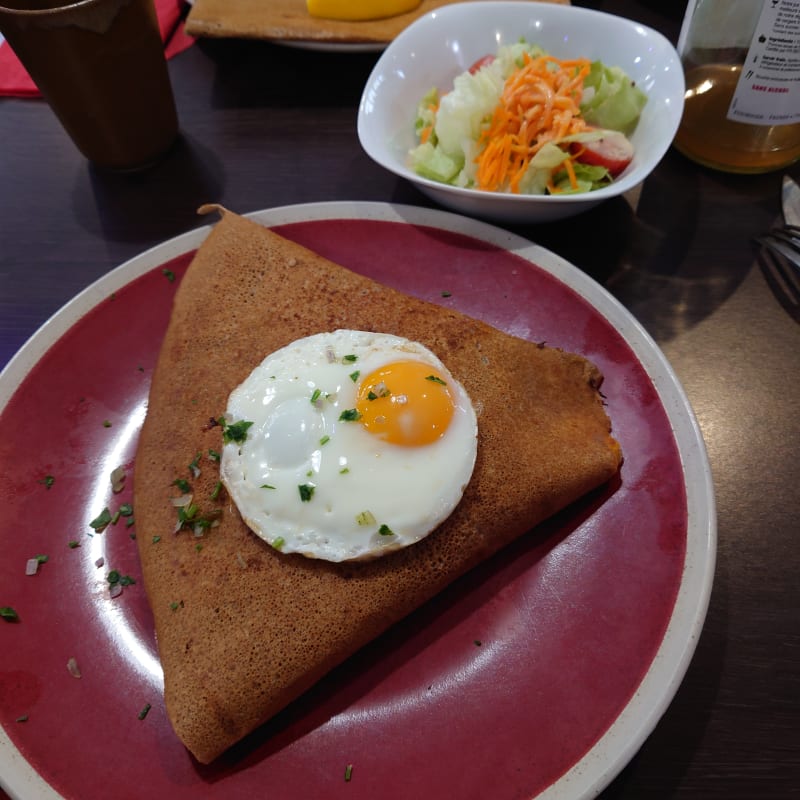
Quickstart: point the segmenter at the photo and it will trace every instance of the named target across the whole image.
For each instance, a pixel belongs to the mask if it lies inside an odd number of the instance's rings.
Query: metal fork
[[[800,270],[800,226],[787,224],[774,227],[766,233],[756,237],[755,241],[773,252],[779,254],[789,262],[795,269]]]
[[[754,240],[762,245],[757,258],[764,276],[780,303],[795,321],[800,322],[800,229],[796,226],[786,226],[774,229]],[[791,227],[795,230],[786,230]]]

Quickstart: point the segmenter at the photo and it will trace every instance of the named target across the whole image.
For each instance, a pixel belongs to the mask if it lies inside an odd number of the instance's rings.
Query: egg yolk
[[[431,444],[442,436],[449,425],[454,413],[454,402],[446,382],[432,365],[417,361],[399,361],[382,366],[362,378],[357,394],[356,407],[360,415],[359,420],[368,432],[390,443],[413,447]]]

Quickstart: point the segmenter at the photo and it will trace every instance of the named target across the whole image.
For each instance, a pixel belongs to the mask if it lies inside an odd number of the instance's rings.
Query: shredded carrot
[[[422,128],[419,134],[420,142],[424,143],[428,141],[435,127],[435,123],[431,123]],[[428,110],[433,111],[434,120],[439,108],[440,102],[428,104]]]
[[[590,69],[590,63],[587,59],[560,60],[548,55],[533,57],[525,52],[523,65],[506,80],[500,100],[479,140],[480,152],[476,159],[477,166],[476,185],[482,190],[519,192],[519,185],[532,159],[545,143],[585,130],[587,126],[580,115],[580,106],[583,90],[583,82]],[[564,165],[573,188],[577,183],[570,159]]]

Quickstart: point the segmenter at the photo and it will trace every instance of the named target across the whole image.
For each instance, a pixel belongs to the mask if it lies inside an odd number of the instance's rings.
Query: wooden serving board
[[[449,4],[448,0],[424,0],[414,11],[384,19],[354,22],[321,19],[313,17],[308,13],[305,0],[195,0],[186,22],[186,32],[194,36],[264,39],[324,44],[376,44],[387,44],[402,30],[419,17],[439,7]],[[570,0],[543,0],[568,5]]]

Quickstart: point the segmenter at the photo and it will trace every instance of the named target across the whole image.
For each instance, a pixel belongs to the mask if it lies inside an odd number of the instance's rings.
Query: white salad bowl
[[[679,57],[671,43],[658,32],[637,22],[602,12],[560,4],[512,1],[455,3],[441,7],[416,20],[391,42],[375,65],[361,96],[357,122],[358,138],[366,153],[384,168],[414,183],[419,189],[441,205],[464,214],[507,223],[538,223],[575,215],[637,186],[650,174],[670,147],[683,111],[685,80]],[[452,87],[453,79],[486,54],[495,54],[500,46],[514,43],[523,38],[559,58],[586,58],[622,68],[649,98],[630,138],[635,150],[633,160],[612,184],[588,193],[555,195],[528,195],[492,192],[456,187],[419,176],[408,166],[408,153],[417,143],[414,127],[417,103],[435,85],[442,93]]]

